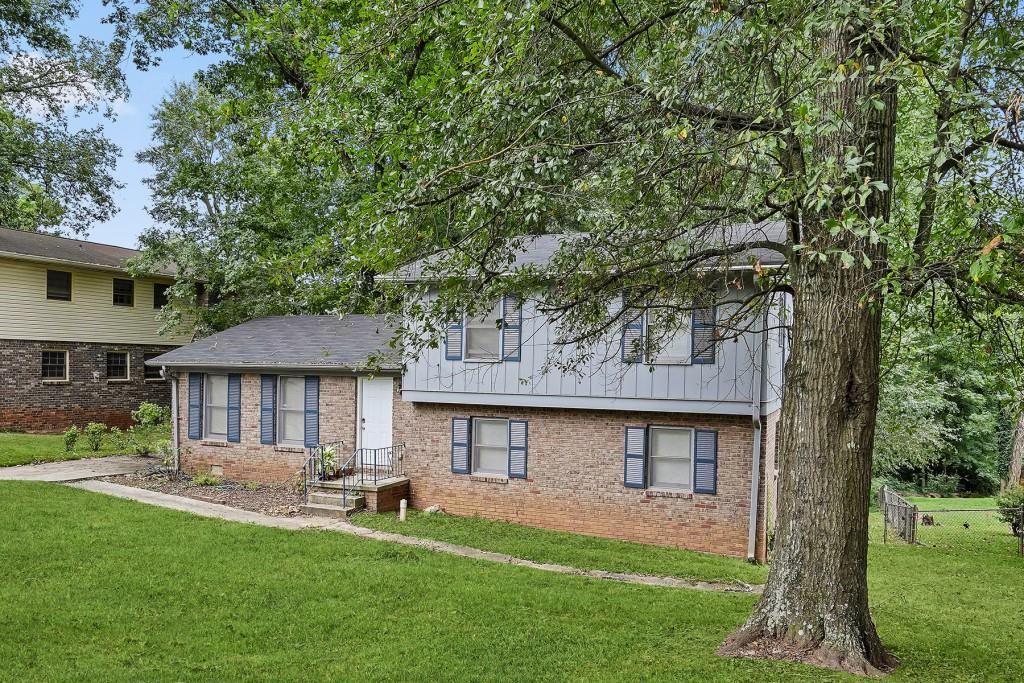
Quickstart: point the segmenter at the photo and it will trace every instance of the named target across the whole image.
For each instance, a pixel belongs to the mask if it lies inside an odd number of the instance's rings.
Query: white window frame
[[[655,353],[650,349],[652,339],[649,325],[650,311],[643,316],[643,333],[646,347],[645,351],[646,363],[650,365],[692,365],[693,355],[693,312],[692,308],[689,312],[689,323],[685,331],[689,342],[688,347],[688,353],[685,358],[665,355],[664,350],[660,350]],[[673,339],[684,331],[680,328],[675,331]]]
[[[212,432],[210,429],[212,421],[210,418],[211,414],[211,408],[215,407],[220,408],[220,405],[216,405],[211,402],[212,394],[210,390],[210,376],[223,377],[225,386],[223,407],[227,416],[230,390],[230,380],[228,374],[210,373],[203,376],[203,438],[207,440],[223,441],[227,442],[227,422],[225,422],[225,430],[224,434]]]
[[[508,436],[508,427],[509,421],[507,418],[489,417],[473,417],[470,422],[471,438],[470,473],[474,475],[496,477],[508,477],[508,455],[510,446]],[[482,422],[498,422],[503,423],[505,431],[505,445],[506,455],[504,468],[502,471],[482,470],[479,467],[478,447],[481,445],[477,436],[477,425]],[[495,447],[495,444],[482,444],[488,447]]]
[[[277,380],[277,395],[275,399],[275,440],[277,445],[288,446],[305,446],[305,406],[304,401],[305,377],[281,375]],[[303,387],[303,406],[298,409],[284,409],[284,387],[288,379],[295,380],[301,380]],[[299,412],[302,419],[303,429],[303,437],[299,440],[285,440],[284,435],[285,414]]]
[[[469,354],[469,333],[471,316],[464,314],[462,324],[463,322],[462,344],[463,342],[462,355],[463,361],[474,363],[496,363],[501,362],[504,357],[504,336],[503,332],[504,324],[504,297],[493,306],[490,312],[497,312],[495,329],[498,335],[498,351],[496,356],[492,357],[471,357]],[[486,326],[480,325],[474,326],[479,329],[486,329]]]
[[[647,430],[647,459],[646,474],[647,478],[646,487],[651,488],[668,490],[687,493],[693,493],[695,470],[695,429],[690,427],[683,427],[664,425],[648,425]],[[653,483],[653,469],[652,461],[656,459],[671,460],[683,460],[678,456],[656,456],[653,451],[653,433],[657,430],[663,430],[686,431],[690,433],[690,487],[668,485],[661,483],[657,484]]]
[[[69,381],[70,370],[69,357],[69,350],[53,349],[49,349],[45,348],[41,350],[40,357],[41,366],[40,369],[40,375],[42,383],[65,383]],[[62,353],[64,357],[64,376],[60,378],[48,378],[42,377],[42,353]]]
[[[104,372],[107,382],[131,382],[131,354],[129,351],[117,349],[110,349],[103,355],[104,368]],[[108,358],[110,353],[117,353],[124,354],[125,358],[125,365],[126,373],[124,377],[111,377],[109,374],[109,362]]]

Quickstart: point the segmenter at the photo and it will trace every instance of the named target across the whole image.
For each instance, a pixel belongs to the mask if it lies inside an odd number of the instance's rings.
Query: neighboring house
[[[166,302],[166,290],[174,281],[174,269],[167,269],[152,278],[133,279],[124,264],[140,252],[125,248],[41,234],[0,228],[0,430],[54,431],[93,421],[124,427],[131,423],[130,413],[143,401],[170,405],[169,383],[154,369],[145,367],[145,361],[190,340],[188,336],[161,337],[156,315]]]
[[[653,359],[643,351],[650,321],[640,311],[613,342],[615,353],[602,353],[579,375],[544,369],[545,361],[560,352],[550,323],[532,301],[503,297],[486,316],[452,322],[442,345],[399,364],[369,362],[375,350],[385,349],[391,333],[381,318],[360,316],[275,318],[253,321],[151,361],[183,374],[179,395],[182,466],[192,472],[215,467],[229,477],[286,480],[324,448],[338,451],[355,495],[365,494],[365,472],[382,470],[376,450],[390,445],[382,479],[408,493],[414,508],[440,504],[447,512],[763,560],[775,478],[775,451],[787,338],[777,309],[750,330],[720,335],[722,319],[754,290],[752,269],[741,261],[729,279],[743,284],[723,291],[718,305],[693,311],[692,324],[678,332]],[[543,264],[558,247],[558,236],[546,236],[530,243],[515,265]],[[288,410],[304,409],[303,454],[295,437],[284,434]],[[430,282],[424,264],[413,264],[397,276],[418,286]],[[287,374],[304,394],[304,405],[289,400],[281,381]],[[310,500],[334,505],[320,512],[343,513],[317,486]],[[760,254],[762,268],[781,265],[771,254]]]

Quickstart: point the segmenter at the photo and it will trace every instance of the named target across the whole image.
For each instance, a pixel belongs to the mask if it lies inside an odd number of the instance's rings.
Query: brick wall
[[[131,413],[144,401],[167,406],[171,403],[169,381],[146,381],[143,377],[143,354],[148,353],[163,353],[175,347],[154,345],[114,345],[89,343],[0,340],[0,431],[61,431],[73,424],[81,426],[92,421],[102,422],[110,426],[128,427],[131,423]],[[41,376],[41,352],[46,351],[68,351],[69,380],[65,382],[43,382]],[[128,381],[106,380],[106,351],[128,351],[130,356]]]
[[[260,374],[243,374],[241,388],[240,442],[234,443],[188,439],[188,390],[187,373],[179,373],[179,431],[181,451],[180,462],[182,470],[189,474],[207,472],[216,466],[223,476],[235,480],[254,480],[266,482],[285,482],[303,466],[307,456],[305,448],[290,446],[266,445],[260,443]],[[320,441],[324,443],[344,441],[347,449],[338,454],[339,458],[347,457],[355,447],[356,409],[356,377],[322,376],[320,384]]]
[[[510,521],[521,524],[743,557],[747,554],[752,466],[753,429],[750,417],[536,408],[512,408],[414,403],[397,399],[395,407],[396,441],[406,442],[405,470],[411,481],[411,506],[421,509],[437,503],[450,513]],[[624,426],[644,424],[691,427],[718,430],[718,487],[716,495],[667,494],[623,487]],[[488,416],[529,420],[528,479],[493,480],[450,473],[451,417]],[[761,513],[757,558],[764,559],[763,517]],[[762,492],[767,471],[762,459]],[[763,454],[775,447],[764,444]],[[762,494],[759,507],[766,505]]]

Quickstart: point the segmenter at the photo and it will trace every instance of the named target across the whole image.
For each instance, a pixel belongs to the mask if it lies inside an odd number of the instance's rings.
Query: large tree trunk
[[[804,209],[800,242],[816,251],[845,250],[856,257],[856,264],[846,268],[833,254],[825,261],[798,255],[791,262],[791,281],[794,292],[794,332],[792,354],[786,366],[786,392],[780,436],[780,497],[772,562],[765,591],[748,622],[722,645],[720,654],[791,659],[862,674],[875,674],[891,669],[896,663],[879,639],[869,611],[867,583],[867,531],[872,452],[879,385],[881,333],[881,293],[878,287],[886,266],[885,246],[854,237],[848,230],[831,236],[825,222],[851,209],[863,217],[889,220],[890,192],[879,189],[863,207],[838,198],[819,212]],[[811,164],[841,164],[844,154],[851,149],[865,156],[863,175],[892,184],[896,97],[893,84],[877,75],[877,68],[895,46],[895,34],[885,38],[888,45],[864,40],[865,29],[852,19],[823,40],[822,53],[848,69],[855,62],[860,73],[841,80],[817,96],[823,116],[833,115],[845,125],[816,138]],[[872,93],[886,105],[878,110],[865,100]],[[872,261],[870,266],[863,265],[862,254]]]
[[[1010,488],[1021,485],[1022,465],[1022,461],[1024,461],[1024,410],[1019,414],[1014,434],[1013,442],[1011,447],[1008,472],[1005,484],[1005,488]]]

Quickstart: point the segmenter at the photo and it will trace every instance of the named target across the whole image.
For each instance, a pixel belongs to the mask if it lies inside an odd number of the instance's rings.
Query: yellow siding
[[[112,302],[112,281],[114,277],[129,278],[126,274],[60,265],[0,258],[0,338],[51,341],[74,341],[129,344],[184,344],[191,341],[188,335],[162,336],[158,333],[161,324],[156,320],[157,310],[153,308],[153,282],[173,282],[171,278],[135,279],[134,307],[114,306]],[[72,301],[47,300],[46,295],[46,273],[48,269],[72,272]]]

